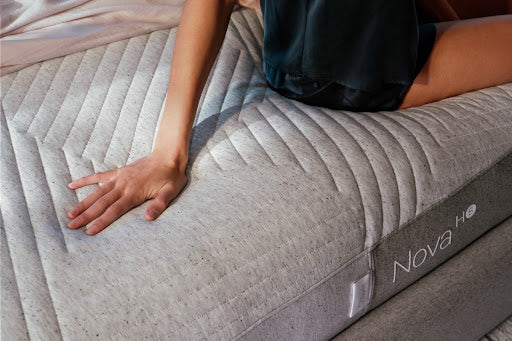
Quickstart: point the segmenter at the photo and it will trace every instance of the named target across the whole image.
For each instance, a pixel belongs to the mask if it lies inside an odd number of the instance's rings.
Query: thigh
[[[482,17],[487,16],[494,16],[499,15],[508,14],[512,13],[512,0],[447,0],[447,1],[458,15],[460,19],[466,19]]]
[[[436,39],[431,53],[406,95],[402,103],[401,108],[417,106],[470,91],[505,83],[512,82],[512,15],[499,16],[466,20],[435,24],[437,29]]]

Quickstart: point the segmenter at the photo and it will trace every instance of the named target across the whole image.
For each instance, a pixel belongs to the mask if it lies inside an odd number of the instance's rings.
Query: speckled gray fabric
[[[497,226],[442,265],[368,314],[337,336],[333,341],[354,340],[478,340],[484,334],[488,333],[481,341],[504,341],[512,339],[512,332],[510,320],[505,321],[495,328],[496,325],[512,313],[512,218]]]
[[[156,222],[144,221],[142,204],[94,238],[66,229],[66,211],[93,190],[93,186],[74,192],[66,188],[68,182],[89,173],[123,165],[150,152],[166,90],[175,30],[155,32],[34,65],[2,77],[2,173],[0,204],[3,222],[2,263],[12,280],[2,281],[2,293],[12,298],[2,302],[2,325],[17,326],[16,333],[38,339],[252,339],[326,339],[364,315],[371,303],[387,299],[492,227],[492,221],[511,214],[510,202],[501,203],[504,193],[510,193],[510,182],[496,182],[510,172],[510,151],[512,147],[512,84],[486,89],[414,109],[393,112],[353,113],[311,107],[281,97],[267,87],[261,70],[262,20],[254,11],[234,12],[225,41],[202,97],[192,137],[188,187]],[[444,232],[463,211],[470,234],[464,239],[454,229],[450,245]],[[369,275],[368,286],[362,286],[360,309],[353,309],[351,283]],[[390,280],[395,260],[409,271],[397,267],[400,282]],[[427,221],[436,224],[430,235],[423,230],[431,228]],[[496,203],[501,204],[499,212],[488,208]],[[386,242],[394,253],[385,253]],[[420,231],[416,240],[410,231]]]

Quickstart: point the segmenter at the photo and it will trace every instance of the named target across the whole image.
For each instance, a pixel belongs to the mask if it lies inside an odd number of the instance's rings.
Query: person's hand
[[[145,218],[149,221],[155,220],[166,209],[168,205],[181,191],[185,187],[187,180],[185,173],[185,163],[166,163],[155,153],[124,167],[114,170],[98,173],[81,178],[69,184],[69,188],[74,190],[90,184],[105,183],[97,189],[68,212],[68,218],[73,219],[67,224],[68,228],[75,229],[82,227],[95,220],[85,232],[89,235],[93,235],[101,231],[125,213],[149,199],[153,199],[145,212]]]

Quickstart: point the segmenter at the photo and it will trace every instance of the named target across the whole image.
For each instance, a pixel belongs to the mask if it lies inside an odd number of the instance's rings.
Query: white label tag
[[[370,301],[371,285],[372,285],[371,278],[371,273],[369,273],[364,276],[355,282],[352,282],[351,287],[351,301],[349,314],[349,318],[351,318],[363,310],[369,305]]]

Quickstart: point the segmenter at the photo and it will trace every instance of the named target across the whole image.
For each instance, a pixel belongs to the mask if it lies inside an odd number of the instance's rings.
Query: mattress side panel
[[[509,217],[512,213],[512,201],[510,195],[512,191],[512,152],[472,180],[452,195],[413,221],[382,240],[375,248],[373,252],[375,268],[375,287],[372,308],[376,307],[390,297],[417,280],[462,249],[498,223]]]
[[[365,313],[370,296],[372,276],[371,272],[370,255],[362,252],[358,257],[338,270],[316,285],[305,292],[301,296],[263,318],[258,321],[236,339],[251,340],[284,340],[293,335],[293,340],[324,340],[330,338],[340,330],[356,321]],[[355,299],[353,283],[365,283],[364,289],[358,293],[361,297]],[[362,305],[358,307],[354,307],[358,304]]]
[[[512,313],[512,219],[509,219],[489,231],[452,258],[418,281],[366,315],[336,337],[334,341],[351,340],[476,340]],[[492,340],[506,340],[505,325],[489,334]]]

